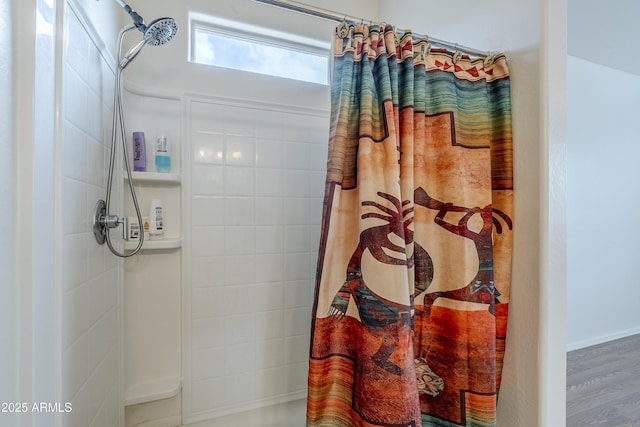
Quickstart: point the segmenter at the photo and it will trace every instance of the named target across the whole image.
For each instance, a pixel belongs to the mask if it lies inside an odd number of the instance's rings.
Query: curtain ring
[[[490,51],[488,56],[484,58],[483,64],[484,68],[489,68],[493,65],[495,58],[491,51]]]
[[[348,37],[349,33],[349,26],[346,21],[342,21],[336,28],[336,32],[338,37],[342,39],[344,39]]]
[[[455,47],[455,51],[452,57],[452,61],[454,65],[455,64],[460,61],[460,60],[462,56],[462,52],[459,50],[458,45],[456,42]]]
[[[363,32],[364,39],[366,39],[369,37],[370,33],[370,27],[365,25],[364,24],[364,20],[362,24],[361,23],[362,28],[362,32]]]
[[[431,51],[432,45],[429,41],[429,39],[427,35],[426,35],[422,37],[421,42],[422,43],[424,43],[421,48],[422,59],[424,60],[430,53]]]
[[[394,40],[396,48],[400,46],[400,38],[396,30],[396,28],[394,24],[393,29]]]

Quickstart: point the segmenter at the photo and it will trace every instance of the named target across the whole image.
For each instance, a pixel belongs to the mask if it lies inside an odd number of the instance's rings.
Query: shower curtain
[[[308,382],[307,426],[495,426],[497,393],[499,389],[504,351],[509,295],[513,208],[512,146],[509,74],[504,55],[477,59],[431,47],[427,40],[414,41],[410,32],[399,37],[391,27],[341,25],[337,26],[335,38],[329,153],[313,315]]]

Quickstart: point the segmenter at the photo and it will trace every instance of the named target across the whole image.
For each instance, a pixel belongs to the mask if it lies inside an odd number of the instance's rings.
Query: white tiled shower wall
[[[73,411],[64,415],[63,426],[68,427],[111,427],[120,425],[121,409],[119,375],[120,369],[119,324],[119,262],[105,247],[97,244],[93,236],[91,220],[96,202],[105,197],[105,190],[114,79],[114,73],[72,8],[68,4],[65,8],[65,42],[63,50],[61,116],[60,162],[61,198],[59,215],[62,220],[62,247],[61,260],[62,282],[61,297],[62,309],[61,318],[62,402],[72,402]],[[113,211],[118,212],[119,192],[113,194]],[[115,188],[120,190],[121,184],[116,183]]]
[[[310,323],[326,166],[328,130],[328,113],[295,111],[275,106],[256,106],[249,104],[231,104],[207,98],[187,99],[187,129],[189,144],[185,153],[190,159],[189,191],[186,196],[191,225],[186,236],[188,292],[187,374],[185,378],[185,421],[214,417],[304,397],[306,389]]]

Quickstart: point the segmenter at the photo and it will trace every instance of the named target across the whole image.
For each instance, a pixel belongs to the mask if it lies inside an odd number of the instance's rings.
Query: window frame
[[[330,84],[331,49],[331,43],[280,31],[216,17],[192,12],[189,17],[189,35],[188,62],[208,66],[218,67],[279,78],[327,86]],[[325,58],[326,62],[326,77],[324,82],[312,81],[298,78],[294,76],[283,76],[205,63],[196,61],[197,57],[197,35],[202,33],[211,34],[243,42],[253,43]]]

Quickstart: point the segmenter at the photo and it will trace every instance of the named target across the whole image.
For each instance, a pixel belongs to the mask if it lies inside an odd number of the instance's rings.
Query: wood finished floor
[[[583,349],[572,351],[567,354],[567,427],[597,426],[610,427],[640,427],[640,334]]]

